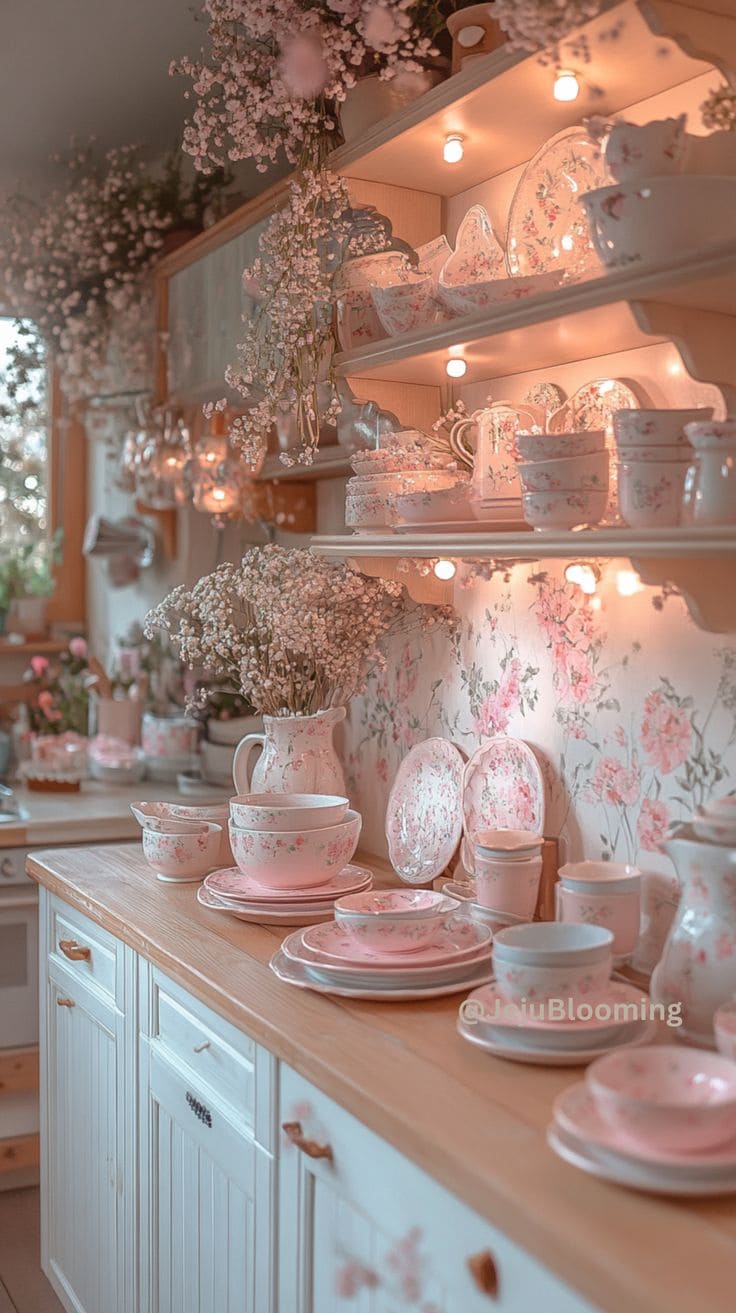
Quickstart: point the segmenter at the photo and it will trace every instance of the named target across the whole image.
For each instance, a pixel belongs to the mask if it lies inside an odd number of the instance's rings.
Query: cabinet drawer
[[[123,966],[124,945],[118,940],[75,909],[55,897],[48,899],[48,946],[49,962],[63,967],[80,983],[91,986],[117,1005],[122,1007],[124,992]]]
[[[280,1083],[280,1119],[290,1130],[283,1134],[280,1161],[280,1299],[290,1313],[342,1313],[354,1298],[363,1307],[431,1308],[434,1313],[542,1313],[593,1313],[592,1307],[527,1253],[299,1075],[282,1064]]]
[[[229,1110],[236,1124],[246,1130],[268,1149],[272,1147],[273,1136],[271,1108],[273,1059],[249,1037],[166,977],[156,968],[150,967],[149,972],[148,1034],[152,1054],[159,1054],[177,1068],[188,1072],[207,1096]]]

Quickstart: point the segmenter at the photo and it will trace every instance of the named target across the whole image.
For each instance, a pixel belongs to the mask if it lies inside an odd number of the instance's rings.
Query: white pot
[[[6,627],[8,631],[18,633],[31,638],[44,636],[47,630],[46,616],[47,612],[47,597],[30,596],[15,599],[11,602]]]

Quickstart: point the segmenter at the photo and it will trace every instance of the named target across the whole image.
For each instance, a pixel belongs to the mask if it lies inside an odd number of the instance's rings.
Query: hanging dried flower
[[[703,124],[707,129],[718,130],[736,131],[736,86],[725,83],[710,92],[701,106],[701,113]]]
[[[549,52],[551,58],[555,56],[561,43],[571,38],[576,29],[598,16],[604,7],[605,0],[494,0],[493,16],[508,37],[510,48],[526,51]],[[589,52],[584,38],[577,40],[573,39],[569,53],[587,60]]]

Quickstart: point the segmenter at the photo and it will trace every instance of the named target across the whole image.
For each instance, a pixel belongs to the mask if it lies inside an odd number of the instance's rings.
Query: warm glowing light
[[[623,597],[630,597],[643,590],[643,585],[639,576],[636,571],[629,569],[622,569],[617,572],[616,579],[616,587],[619,594]]]
[[[601,609],[602,603],[600,596],[596,594],[590,598],[589,606],[593,610],[597,611]]]
[[[465,374],[467,370],[467,363],[464,358],[460,357],[448,359],[445,366],[447,375],[452,378],[462,378]]]
[[[565,567],[565,577],[568,582],[576,585],[586,594],[591,595],[595,593],[600,577],[600,570],[595,566],[586,562],[572,562]]]
[[[444,581],[448,581],[455,577],[457,567],[454,561],[447,559],[439,559],[434,566],[434,573],[437,578]]]
[[[579,94],[580,88],[578,77],[573,70],[559,69],[556,74],[553,90],[553,94],[555,99],[560,102],[570,102],[576,100]]]
[[[574,244],[574,237],[570,234],[564,234],[561,239],[560,244],[562,249],[569,252],[573,250]]]
[[[464,154],[464,150],[463,137],[459,134],[451,134],[446,137],[443,147],[443,158],[446,163],[453,164],[460,162],[463,158]]]
[[[225,500],[227,496],[227,492],[224,488],[216,487],[211,490],[211,496],[214,501],[221,502]]]
[[[669,376],[677,377],[683,374],[684,370],[681,361],[674,359],[667,366],[667,372],[671,375]]]

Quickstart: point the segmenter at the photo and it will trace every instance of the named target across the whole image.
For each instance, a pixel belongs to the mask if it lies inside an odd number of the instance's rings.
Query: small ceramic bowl
[[[200,881],[219,864],[222,827],[214,823],[180,822],[167,819],[154,818],[154,824],[167,826],[166,830],[153,829],[147,824],[142,829],[143,856],[160,879],[169,882],[179,881],[186,882]]]
[[[583,893],[628,893],[640,887],[641,879],[641,870],[637,866],[616,862],[589,860],[575,863],[568,863],[561,866],[558,872],[559,879],[565,886]]]
[[[684,428],[688,423],[701,420],[709,420],[712,416],[712,408],[680,410],[676,409],[628,409],[622,408],[613,414],[613,426],[616,442],[620,451],[631,446],[682,446],[687,450],[691,445]]]
[[[622,460],[647,463],[658,462],[691,462],[693,458],[693,449],[689,444],[652,446],[632,445],[617,448],[619,456]]]
[[[523,860],[537,854],[544,841],[543,836],[532,831],[508,829],[479,831],[475,836],[476,855],[495,858],[502,857],[508,860]]]
[[[584,526],[596,526],[606,513],[608,489],[590,489],[590,490],[531,493],[522,495],[522,507],[525,520],[537,531],[571,530]]]
[[[611,176],[619,182],[630,182],[642,177],[676,174],[682,172],[687,146],[687,140],[685,131],[686,115],[682,114],[676,118],[652,121],[640,125],[621,120],[613,124],[607,136],[604,151],[606,165]]]
[[[515,444],[521,462],[545,461],[584,456],[605,449],[605,430],[585,430],[556,433],[530,433],[518,432],[515,436]]]
[[[334,795],[265,793],[240,795],[230,800],[230,815],[232,823],[239,828],[261,831],[280,831],[315,830],[338,824],[345,819],[349,803],[347,798]]]
[[[377,315],[386,333],[392,337],[430,325],[445,317],[443,309],[434,297],[435,284],[431,278],[420,278],[412,281],[385,287],[371,287],[371,294]]]
[[[351,860],[358,844],[362,822],[361,814],[349,810],[344,821],[328,827],[305,830],[283,831],[270,831],[239,828],[231,823],[229,829],[231,845],[235,861],[240,871],[268,889],[291,890],[316,887],[340,872]]]
[[[600,1115],[626,1139],[649,1147],[686,1154],[715,1147],[736,1136],[736,1063],[721,1055],[697,1049],[668,1045],[646,1047],[609,1053],[595,1061],[588,1070],[586,1080]]]
[[[714,1027],[717,1049],[725,1057],[736,1062],[736,998],[724,1004],[717,1009],[714,1015]]]
[[[366,950],[394,953],[411,952],[431,944],[450,915],[459,909],[458,901],[434,890],[400,890],[376,891],[346,896],[335,901],[335,920]]]
[[[392,494],[346,495],[345,506],[345,523],[348,528],[390,528],[397,524],[399,519]]]
[[[519,464],[518,469],[523,493],[596,489],[608,491],[609,455],[606,449],[589,454]]]
[[[473,520],[473,511],[470,502],[470,485],[467,479],[456,483],[451,487],[444,489],[406,493],[395,497],[395,506],[400,522],[410,524],[439,523],[452,521]]]
[[[565,966],[573,964],[591,965],[610,961],[612,937],[611,933],[599,927],[551,922],[538,922],[512,928],[497,938],[495,948],[498,958],[519,964],[554,966]]]
[[[632,182],[598,188],[581,195],[579,199],[587,217],[592,242],[602,262],[609,267],[623,267],[636,262],[661,263],[664,252],[669,262],[684,254],[698,252],[705,243],[725,242],[732,236],[734,209],[736,205],[736,177],[695,177],[679,176],[652,176]]]
[[[687,462],[681,461],[640,462],[624,460],[618,462],[618,497],[621,516],[630,527],[637,528],[674,526],[681,522],[685,481],[688,468]]]
[[[220,824],[216,821],[209,822],[202,820],[170,817],[169,815],[141,810],[147,804],[130,804],[130,810],[142,829],[160,833],[183,833],[196,834],[204,832],[207,823]],[[160,804],[149,804],[154,807]]]

